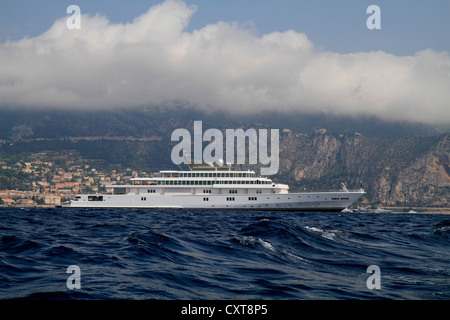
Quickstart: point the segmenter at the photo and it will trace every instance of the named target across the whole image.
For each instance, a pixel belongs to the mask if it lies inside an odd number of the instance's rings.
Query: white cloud
[[[81,16],[81,30],[68,30],[65,18],[56,21],[49,30],[37,37],[0,44],[0,104],[4,106],[70,108],[113,108],[155,105],[180,101],[199,108],[226,110],[233,112],[263,112],[267,110],[289,110],[322,111],[343,115],[372,115],[389,120],[420,121],[430,123],[450,123],[450,58],[448,52],[421,51],[412,56],[397,56],[383,52],[360,52],[349,54],[317,51],[305,34],[293,31],[277,32],[259,36],[246,28],[234,23],[219,22],[191,32],[184,31],[196,8],[177,1],[166,1],[127,24],[112,24],[103,16]]]

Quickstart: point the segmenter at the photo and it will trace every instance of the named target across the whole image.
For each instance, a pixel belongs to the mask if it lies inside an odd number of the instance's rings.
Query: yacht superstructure
[[[159,176],[148,178],[132,178],[129,184],[106,186],[108,192],[104,194],[79,194],[69,203],[69,207],[100,208],[124,208],[187,209],[228,209],[251,210],[323,211],[340,211],[349,206],[365,193],[363,189],[357,190],[348,190],[344,185],[342,191],[289,193],[289,185],[277,183],[266,177],[256,176],[255,171],[235,171],[229,166],[206,164],[195,165],[191,164],[188,171],[165,170],[159,172]]]

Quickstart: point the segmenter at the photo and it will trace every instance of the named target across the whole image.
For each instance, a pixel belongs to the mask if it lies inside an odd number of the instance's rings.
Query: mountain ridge
[[[445,129],[409,124],[377,122],[372,129],[364,131],[364,125],[371,121],[367,119],[352,119],[339,123],[340,118],[335,118],[336,123],[327,127],[327,123],[333,124],[332,117],[321,121],[319,116],[305,115],[311,123],[305,126],[299,115],[277,115],[266,121],[267,115],[251,117],[236,117],[220,114],[208,114],[185,108],[176,113],[162,109],[144,108],[130,111],[90,112],[68,112],[0,110],[0,155],[22,154],[47,150],[76,150],[86,158],[100,159],[107,164],[118,164],[148,171],[154,171],[179,168],[170,162],[170,152],[177,142],[170,141],[171,133],[178,128],[185,128],[192,132],[193,120],[203,120],[203,130],[211,128],[222,130],[229,128],[280,128],[280,165],[278,173],[272,178],[289,184],[292,191],[333,189],[340,188],[340,182],[345,182],[349,188],[363,187],[368,191],[364,201],[386,205],[406,205],[449,206],[450,192],[450,132],[440,132]],[[259,165],[247,165],[242,167],[258,170]],[[394,127],[398,128],[394,135],[387,134]],[[380,134],[376,132],[386,130]]]

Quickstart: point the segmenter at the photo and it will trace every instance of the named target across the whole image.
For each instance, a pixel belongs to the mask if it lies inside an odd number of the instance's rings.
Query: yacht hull
[[[167,195],[145,194],[133,195],[129,194],[119,195],[110,194],[100,195],[80,195],[75,199],[70,201],[69,207],[80,208],[129,208],[152,209],[186,209],[217,210],[224,209],[243,210],[296,211],[341,211],[349,206],[364,194],[364,191],[357,191],[343,192],[321,192],[270,194],[243,194],[239,195],[235,194],[205,195]]]

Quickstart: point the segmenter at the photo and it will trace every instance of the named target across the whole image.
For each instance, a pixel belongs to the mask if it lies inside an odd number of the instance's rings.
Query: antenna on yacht
[[[193,155],[191,154],[193,153],[188,153],[184,152],[183,155],[185,161],[185,165],[186,163],[190,171],[191,169],[192,171],[192,157],[190,160],[187,156]]]

